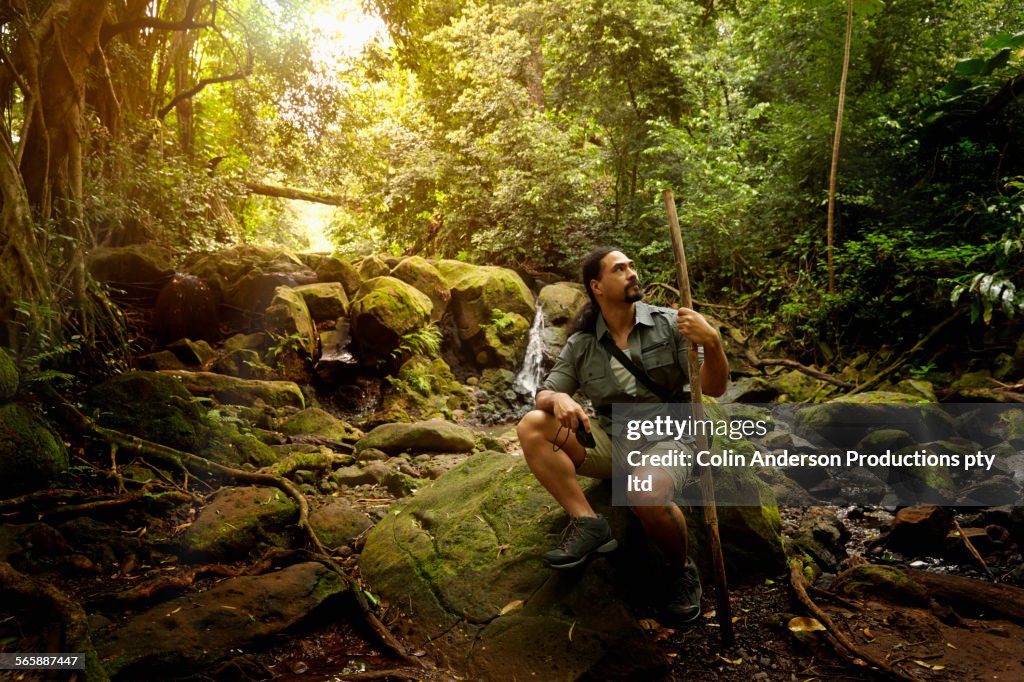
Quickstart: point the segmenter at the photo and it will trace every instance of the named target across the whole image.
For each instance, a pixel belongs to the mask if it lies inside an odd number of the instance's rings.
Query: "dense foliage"
[[[672,260],[659,191],[674,188],[699,299],[725,303],[769,345],[779,341],[821,361],[862,346],[907,346],[958,308],[979,324],[1003,328],[1024,316],[1024,107],[1024,2],[1019,0],[855,1],[847,102],[839,160],[835,294],[826,293],[825,242],[826,198],[846,23],[846,3],[838,0],[629,0],[373,0],[367,8],[386,22],[388,32],[351,53],[338,49],[328,19],[359,14],[354,4],[284,0],[74,0],[13,3],[4,11],[0,185],[3,190],[0,298],[4,342],[38,351],[76,339],[104,338],[104,305],[83,271],[81,255],[94,244],[156,240],[186,251],[241,240],[273,241],[302,248],[301,218],[278,198],[286,187],[333,206],[332,234],[339,249],[457,257],[573,276],[578,257],[597,244],[617,244],[636,257],[649,281],[672,283]]]

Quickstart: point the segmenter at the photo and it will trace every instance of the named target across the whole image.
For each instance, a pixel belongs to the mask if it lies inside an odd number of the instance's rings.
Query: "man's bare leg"
[[[586,453],[573,434],[559,424],[553,415],[542,410],[533,410],[525,415],[518,424],[517,431],[527,464],[537,479],[571,517],[597,517],[583,492],[576,476],[576,468],[585,458]]]
[[[642,523],[646,536],[658,545],[670,563],[675,567],[681,568],[686,565],[688,557],[688,534],[685,518],[678,506],[672,501],[673,483],[670,477],[663,469],[652,467],[635,471],[634,474],[644,478],[651,476],[653,491],[634,494],[643,496],[645,504],[635,504],[641,500],[634,498],[632,510]]]

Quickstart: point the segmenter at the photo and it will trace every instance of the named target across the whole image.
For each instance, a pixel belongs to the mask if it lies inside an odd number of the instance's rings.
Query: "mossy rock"
[[[243,379],[210,372],[168,372],[167,376],[180,378],[183,383],[204,395],[212,394],[218,402],[227,404],[250,405],[259,400],[272,407],[304,407],[304,397],[298,385],[288,381],[268,381]]]
[[[349,304],[349,298],[340,282],[322,282],[295,287],[294,291],[302,297],[314,322],[333,321],[347,316]]]
[[[542,288],[538,295],[538,302],[545,316],[546,324],[553,326],[563,326],[569,323],[578,316],[588,299],[585,289],[582,284],[575,282],[558,282]]]
[[[167,345],[166,348],[173,353],[184,363],[188,365],[204,365],[214,359],[217,354],[206,340],[201,339],[196,341],[187,338],[177,340]]]
[[[164,350],[136,357],[136,363],[139,369],[149,371],[180,370],[186,370],[187,366],[176,354],[168,350]]]
[[[922,398],[929,402],[939,402],[934,391],[934,386],[931,382],[917,379],[905,379],[896,384],[895,391],[903,393],[913,396],[916,398]]]
[[[298,288],[278,287],[275,291],[274,296],[264,313],[264,329],[273,338],[295,339],[307,356],[316,359],[318,352],[318,336],[313,320],[304,298]]]
[[[516,369],[520,364],[528,341],[532,320],[516,313],[503,313],[483,328],[483,337],[477,339],[475,344],[477,363],[482,366]]]
[[[437,268],[425,259],[419,256],[414,256],[403,259],[392,271],[390,275],[411,285],[424,294],[431,300],[433,307],[430,321],[435,322],[439,321],[446,311],[451,298],[451,292],[446,281]]]
[[[373,523],[368,516],[354,507],[351,502],[343,498],[334,498],[311,513],[309,520],[318,537],[326,547],[336,548],[347,545],[372,527]]]
[[[218,358],[211,367],[212,372],[245,379],[265,380],[272,376],[272,369],[264,364],[258,352],[247,348],[237,348],[227,352]]]
[[[16,403],[0,404],[0,497],[11,497],[45,487],[70,466],[69,456],[62,439],[58,436],[48,422],[26,406]]]
[[[180,544],[188,554],[208,559],[229,559],[240,555],[247,556],[268,545],[286,545],[283,539],[298,514],[298,506],[277,488],[247,487],[229,487],[221,489],[203,509],[181,537]]]
[[[316,435],[337,440],[343,440],[349,431],[345,423],[324,410],[319,408],[311,407],[298,412],[292,415],[279,425],[279,430],[286,435],[295,436],[307,434]]]
[[[261,354],[265,352],[270,346],[272,341],[267,333],[263,332],[256,332],[248,334],[237,334],[227,339],[224,343],[224,351],[227,352],[240,349],[252,350]]]
[[[919,442],[948,438],[956,432],[956,420],[941,408],[923,397],[888,391],[873,391],[838,398],[827,403],[804,407],[797,414],[794,421],[795,432],[802,437],[817,443],[824,442],[840,448],[853,448],[871,431],[881,428],[904,430]]]
[[[475,444],[475,434],[466,427],[439,419],[434,419],[410,424],[405,423],[385,424],[376,427],[357,443],[356,448],[357,452],[370,448],[379,449],[393,455],[409,451],[422,452],[439,452],[454,453],[471,451]]]
[[[0,347],[0,403],[11,400],[17,393],[19,386],[19,373],[15,358],[11,352],[6,348]]]
[[[802,403],[817,400],[831,392],[833,388],[828,384],[807,375],[797,370],[790,370],[770,376],[770,382],[780,395],[780,401]]]
[[[350,308],[352,331],[358,357],[367,364],[385,360],[401,345],[403,335],[422,328],[430,322],[433,305],[427,296],[410,285],[394,277],[379,277],[363,282]]]
[[[391,272],[391,268],[381,256],[377,255],[371,255],[361,259],[356,267],[360,277],[364,281],[379,277],[389,276]]]
[[[381,411],[387,413],[398,411],[424,419],[449,416],[455,409],[468,409],[470,405],[469,393],[455,378],[448,364],[442,358],[430,358],[417,355],[412,357],[403,364],[395,376],[388,379],[388,385],[384,395]],[[409,421],[409,419],[401,419],[396,421]]]
[[[173,275],[174,269],[170,252],[153,243],[143,243],[120,247],[98,247],[91,250],[86,257],[86,266],[92,276],[98,281],[115,286],[134,285],[145,285],[145,289],[149,291],[149,297],[155,299],[155,293],[165,281]]]
[[[857,598],[883,600],[909,606],[927,606],[929,602],[928,593],[925,587],[915,581],[903,571],[895,567],[872,565],[862,565],[846,570],[838,576],[833,586],[833,592]]]
[[[532,322],[536,307],[532,293],[518,274],[509,269],[492,266],[475,266],[457,261],[443,260],[438,262],[438,269],[445,278],[452,292],[451,304],[458,334],[463,341],[480,341],[486,326],[494,321],[495,311],[503,315],[517,315]],[[479,352],[480,348],[473,346],[473,353]]]
[[[355,294],[361,283],[362,279],[354,266],[346,258],[336,255],[315,253],[311,254],[300,254],[300,258],[315,271],[318,281],[322,283],[336,282],[342,284],[346,294],[350,298]]]
[[[224,423],[211,418],[197,453],[218,463],[236,467],[249,464],[259,467],[271,465],[277,461],[277,455],[272,447],[263,442],[256,434],[241,431],[232,423]]]
[[[89,390],[84,398],[88,413],[94,416],[100,425],[180,450],[197,453],[205,435],[204,410],[179,380],[169,373],[127,372],[112,378]]]

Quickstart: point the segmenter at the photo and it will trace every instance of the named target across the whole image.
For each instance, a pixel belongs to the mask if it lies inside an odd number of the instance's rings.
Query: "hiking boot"
[[[698,570],[692,559],[688,559],[687,565],[675,576],[670,585],[668,598],[665,608],[665,612],[674,624],[685,624],[694,622],[701,614],[701,602],[702,590]]]
[[[580,565],[594,553],[603,554],[610,552],[617,548],[618,544],[611,534],[609,522],[601,515],[594,518],[588,517],[571,517],[568,525],[563,533],[558,547],[544,554],[543,558],[549,567],[557,569],[571,568]]]

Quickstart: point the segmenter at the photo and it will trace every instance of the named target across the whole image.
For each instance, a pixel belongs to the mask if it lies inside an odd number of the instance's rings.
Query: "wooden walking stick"
[[[716,614],[720,627],[722,644],[726,646],[733,645],[734,637],[726,572],[719,533],[717,511],[712,473],[710,466],[700,467],[700,488],[702,496],[705,523],[711,555],[716,589]],[[672,190],[665,189],[663,195],[676,264],[677,283],[684,307],[693,308],[685,253]],[[688,341],[688,372],[691,390],[692,415],[695,422],[704,420],[704,414],[697,344]],[[707,436],[701,429],[696,434],[696,451],[709,450]]]

